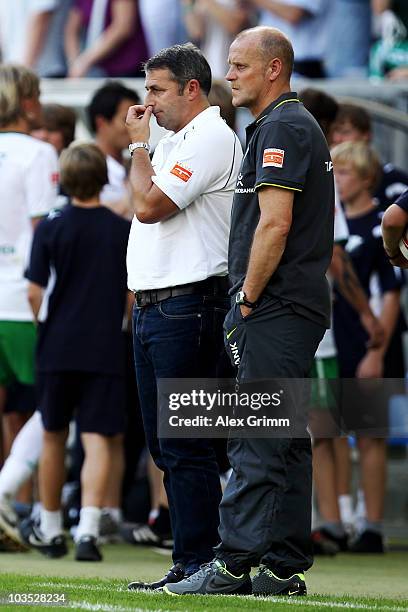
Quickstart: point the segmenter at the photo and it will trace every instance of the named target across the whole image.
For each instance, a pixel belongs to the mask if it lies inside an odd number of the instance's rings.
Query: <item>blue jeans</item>
[[[157,437],[157,393],[156,380],[160,378],[197,378],[212,377],[224,374],[218,370],[223,361],[223,321],[229,308],[229,300],[223,297],[192,295],[168,298],[155,305],[134,308],[133,327],[136,374],[141,408],[148,447],[156,464],[164,473],[164,482],[168,498],[174,542],[173,561],[184,565],[187,573],[194,573],[201,564],[213,559],[213,547],[218,541],[219,507],[221,492],[218,467],[212,441],[208,439],[166,439]]]

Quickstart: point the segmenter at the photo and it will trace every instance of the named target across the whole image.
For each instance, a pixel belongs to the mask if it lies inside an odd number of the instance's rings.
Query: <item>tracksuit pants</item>
[[[215,548],[216,556],[245,571],[263,562],[280,576],[309,569],[312,565],[311,528],[312,455],[310,439],[306,431],[304,437],[294,438],[236,438],[229,441],[228,454],[233,471],[220,505],[220,523],[219,532],[221,543]],[[296,312],[292,305],[284,304],[274,298],[264,297],[258,307],[247,317],[243,319],[238,306],[234,305],[227,315],[224,326],[225,345],[233,363],[239,361],[237,382],[279,378],[305,378],[309,374],[315,353],[325,331],[323,326]]]

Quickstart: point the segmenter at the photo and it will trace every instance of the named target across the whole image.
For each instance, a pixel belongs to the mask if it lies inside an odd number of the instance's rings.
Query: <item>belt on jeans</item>
[[[152,290],[135,291],[135,302],[137,307],[142,307],[148,305],[153,305],[158,303],[171,297],[177,297],[185,295],[191,295],[196,294],[200,295],[227,296],[229,287],[228,276],[214,276],[202,281],[171,287]]]

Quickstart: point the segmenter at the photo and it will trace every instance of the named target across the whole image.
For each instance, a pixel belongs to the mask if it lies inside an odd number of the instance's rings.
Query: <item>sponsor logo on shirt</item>
[[[55,172],[51,174],[51,183],[54,185],[58,185],[59,181],[59,173],[57,172]]]
[[[280,149],[274,148],[266,148],[263,153],[263,163],[262,167],[274,167],[281,168],[283,167],[285,151]]]
[[[241,194],[254,193],[255,191],[255,187],[250,187],[246,188],[236,188],[235,191],[236,194]]]
[[[178,178],[182,180],[184,182],[188,182],[188,181],[191,177],[193,173],[192,171],[188,169],[184,166],[179,163],[176,163],[171,170],[170,173],[174,175]]]
[[[242,173],[239,173],[237,179],[236,187],[235,189],[235,193],[239,194],[254,193],[256,188],[252,187],[245,187],[243,182],[243,178],[244,178]]]
[[[333,165],[332,161],[326,161],[325,163],[326,167],[326,171],[328,172],[332,171],[333,167]]]

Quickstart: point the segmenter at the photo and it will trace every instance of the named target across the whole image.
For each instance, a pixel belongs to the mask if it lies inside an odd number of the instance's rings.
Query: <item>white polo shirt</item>
[[[219,107],[212,106],[203,111],[181,130],[163,138],[157,146],[152,162],[155,173],[152,179],[159,189],[173,201],[181,211],[171,217],[154,224],[142,224],[134,217],[129,238],[127,257],[128,285],[131,290],[159,289],[203,280],[212,276],[227,275],[227,256],[231,209],[234,189],[242,158],[241,146],[235,134],[220,117]]]
[[[0,134],[0,320],[19,321],[30,321],[34,318],[27,298],[27,282],[24,278],[24,272],[28,263],[33,233],[31,219],[47,215],[51,209],[56,207],[58,182],[58,162],[55,150],[52,146],[22,133],[4,132]]]

